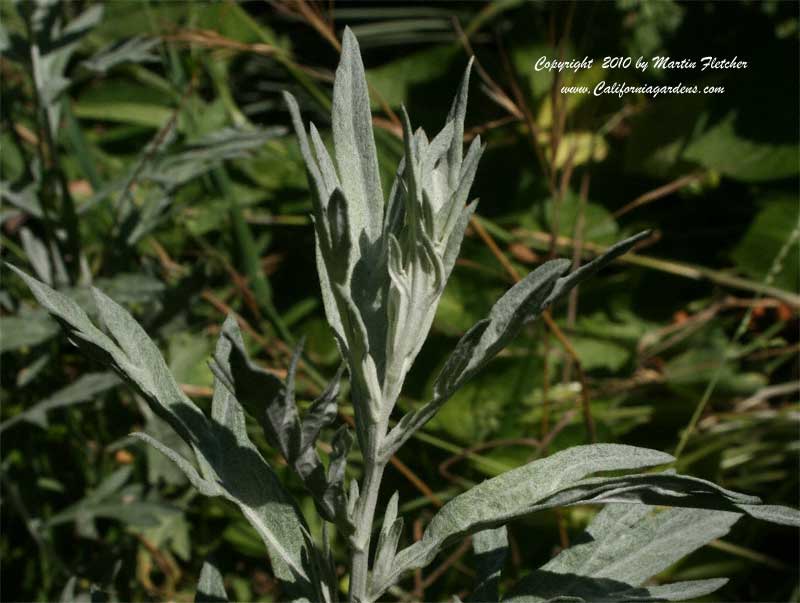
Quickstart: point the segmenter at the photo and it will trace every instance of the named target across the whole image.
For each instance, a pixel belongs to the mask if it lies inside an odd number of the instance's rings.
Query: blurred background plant
[[[481,378],[466,386],[391,464],[384,495],[398,488],[406,508],[432,511],[467,485],[539,456],[585,441],[621,442],[677,452],[679,469],[760,496],[770,503],[798,506],[798,279],[798,20],[795,4],[775,2],[674,2],[528,3],[515,0],[463,3],[117,2],[1,2],[0,7],[2,257],[93,306],[87,287],[92,283],[129,308],[159,343],[184,390],[201,405],[208,405],[212,377],[206,363],[226,312],[235,312],[253,355],[280,375],[299,336],[308,338],[298,389],[311,400],[339,364],[338,353],[323,314],[315,271],[305,172],[279,91],[289,89],[317,124],[327,125],[341,30],[349,23],[361,42],[371,89],[379,157],[386,187],[403,149],[397,112],[403,103],[425,128],[437,128],[470,54],[476,57],[467,139],[479,134],[489,143],[474,188],[482,202],[401,406],[407,410],[424,399],[451,345],[514,280],[554,254],[583,262],[610,243],[645,227],[655,231],[645,245],[528,329]],[[81,358],[18,280],[4,270],[0,298],[2,497],[1,544],[3,600],[78,600],[99,587],[121,600],[190,600],[203,558],[213,553],[236,600],[278,600],[260,540],[229,504],[199,497],[167,460],[127,435],[141,428],[178,448],[181,442],[114,375]],[[734,576],[711,601],[798,600],[798,544],[796,530],[743,521],[731,534],[665,573],[671,580]],[[518,572],[546,561],[586,525],[595,510],[580,508],[540,514],[511,525],[512,567]],[[438,600],[470,590],[469,547],[463,546],[392,593],[399,599]],[[735,71],[603,70],[602,56],[740,57],[751,67]],[[646,97],[560,94],[562,85],[593,85],[600,81],[725,85],[725,94]],[[532,68],[537,58],[596,58],[592,70],[554,74]],[[313,504],[254,428],[252,435],[309,511]]]

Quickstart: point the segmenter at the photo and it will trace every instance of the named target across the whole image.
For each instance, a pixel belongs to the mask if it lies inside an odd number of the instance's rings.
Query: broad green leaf
[[[206,560],[203,565],[199,579],[195,596],[194,603],[223,603],[228,601],[224,585],[223,578],[219,570],[211,560]]]
[[[720,172],[731,178],[748,182],[758,182],[785,178],[797,175],[800,170],[800,152],[796,143],[777,144],[754,139],[743,138],[737,131],[736,123],[738,117],[736,111],[731,111],[723,119],[690,143],[682,154],[684,158]]]
[[[567,191],[563,199],[557,202],[550,198],[532,208],[522,216],[522,224],[534,230],[540,230],[551,233],[556,226],[560,235],[570,238],[574,237],[576,233],[576,225],[580,219],[582,239],[604,245],[611,245],[619,239],[619,227],[611,212],[602,205],[591,201],[583,202],[575,191]]]
[[[367,70],[368,81],[379,91],[383,100],[391,107],[398,108],[409,101],[409,90],[416,85],[429,83],[445,75],[450,67],[457,54],[452,48],[438,47],[404,56],[379,67]],[[382,105],[376,100],[372,102],[372,109],[380,110]]]
[[[764,200],[760,210],[733,251],[732,257],[736,264],[747,276],[760,281],[766,278],[778,253],[792,235],[793,231],[798,228],[800,218],[796,196],[791,195],[770,197]],[[798,243],[796,239],[780,265],[774,277],[774,284],[789,291],[797,292],[800,288],[800,268]]]

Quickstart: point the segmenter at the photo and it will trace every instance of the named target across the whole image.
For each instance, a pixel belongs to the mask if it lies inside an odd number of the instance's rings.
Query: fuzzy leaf
[[[334,83],[332,121],[336,160],[339,174],[345,195],[349,201],[350,220],[356,232],[365,232],[370,241],[375,241],[381,233],[384,199],[381,185],[371,117],[368,89],[357,40],[350,29],[346,27],[343,35],[342,52]]]
[[[637,243],[650,235],[650,231],[643,231],[635,235],[617,243],[610,247],[601,255],[564,277],[558,279],[551,293],[544,304],[545,309],[562,298],[581,282],[592,276],[615,259],[626,253]]]
[[[206,560],[202,567],[195,596],[195,603],[223,603],[228,601],[227,595],[224,586],[223,578],[219,570],[212,561]]]
[[[657,451],[621,445],[603,444],[590,446],[577,446],[523,466],[481,483],[447,503],[433,518],[423,534],[423,538],[399,554],[398,567],[411,568],[422,567],[431,561],[439,549],[471,533],[498,526],[532,511],[540,502],[578,483],[586,476],[596,472],[629,469],[636,469],[668,463],[672,460],[671,456]]]
[[[488,317],[480,321],[464,334],[447,360],[434,385],[434,398],[419,408],[406,414],[390,433],[384,446],[383,454],[387,457],[395,453],[409,437],[430,420],[455,391],[477,372],[513,338],[525,322],[530,322],[581,282],[630,249],[636,243],[650,234],[648,230],[620,242],[608,249],[605,253],[567,276],[561,276],[569,265],[569,260],[553,260],[544,264],[529,274],[508,291],[495,303]],[[457,250],[454,242],[453,248],[447,251],[447,269],[454,263]],[[462,214],[461,221],[465,226],[470,214]],[[469,155],[464,166],[470,163]]]
[[[649,505],[607,505],[594,519],[580,539],[541,568],[524,577],[503,600],[515,603],[527,602],[532,594],[545,600],[556,596],[586,596],[579,590],[585,587],[584,578],[590,578],[620,582],[637,587],[695,550],[715,539],[724,536],[742,515],[735,513],[697,509],[673,508],[655,513]]]
[[[473,537],[472,542],[478,574],[477,586],[467,601],[476,602],[497,602],[499,598],[499,585],[502,569],[508,553],[508,546],[507,531],[505,525],[497,528],[477,532]]]
[[[566,575],[542,572],[541,577],[542,581],[541,585],[543,596],[537,592],[521,594],[512,599],[503,599],[503,602],[510,601],[514,603],[653,603],[657,602],[693,600],[711,593],[722,587],[729,580],[722,578],[680,582],[664,585],[635,587],[619,581],[602,578],[592,578],[570,574]],[[554,595],[548,594],[562,592],[563,588],[572,594]]]
[[[332,422],[336,415],[336,401],[342,368],[320,398],[313,405],[301,423],[295,400],[295,377],[301,346],[293,354],[285,383],[274,375],[259,367],[247,356],[241,334],[234,318],[228,317],[223,328],[222,338],[227,342],[222,358],[218,352],[211,366],[218,378],[261,424],[268,442],[281,453],[312,494],[319,513],[327,520],[333,522],[346,534],[353,530],[348,518],[344,488],[344,465],[350,444],[349,433],[336,433],[330,465],[327,475],[316,449],[316,440],[322,427]]]
[[[238,402],[219,383],[215,388],[211,420],[184,394],[172,376],[157,347],[127,311],[99,291],[94,291],[98,311],[113,340],[100,331],[74,301],[12,267],[26,283],[40,303],[64,326],[73,342],[83,351],[110,366],[145,398],[153,411],[166,420],[191,447],[199,467],[199,472],[187,460],[144,436],[139,437],[155,445],[177,463],[203,494],[221,495],[235,503],[265,542],[276,577],[281,580],[287,594],[298,599],[311,601],[320,600],[317,585],[311,580],[315,569],[311,566],[306,526],[290,495],[284,490],[274,473],[247,436],[243,412]],[[215,358],[221,364],[227,363],[230,346],[225,338],[220,338]]]
[[[396,491],[390,499],[385,511],[382,528],[380,532],[375,555],[375,561],[373,565],[373,582],[380,584],[391,572],[403,526],[403,518],[397,518],[399,495]]]
[[[621,445],[599,444],[574,447],[508,472],[484,482],[450,501],[434,516],[420,541],[398,553],[393,581],[405,570],[424,566],[434,558],[438,550],[471,533],[503,524],[518,516],[551,508],[571,505],[621,502],[684,507],[745,513],[791,525],[800,525],[800,511],[782,507],[780,512],[773,510],[760,514],[752,510],[761,503],[758,498],[727,490],[708,481],[671,472],[610,477],[585,477],[595,472],[642,468],[672,462],[672,456],[657,451]]]
[[[463,336],[446,362],[434,386],[434,399],[420,408],[405,415],[389,435],[385,455],[393,454],[413,433],[427,422],[456,390],[499,352],[516,334],[526,320],[540,312],[542,305],[552,291],[555,281],[569,266],[569,260],[554,260],[539,267],[514,286],[495,303],[488,317],[480,321]]]
[[[471,57],[466,69],[458,92],[452,103],[447,119],[455,124],[452,138],[452,142],[448,151],[448,161],[450,172],[448,175],[450,187],[455,188],[460,177],[462,158],[462,152],[464,125],[467,107],[469,83],[474,57]]]

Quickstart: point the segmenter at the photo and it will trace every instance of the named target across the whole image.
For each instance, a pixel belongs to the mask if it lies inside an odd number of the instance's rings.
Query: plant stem
[[[370,603],[369,594],[367,590],[367,581],[369,565],[369,552],[372,528],[380,485],[385,467],[385,462],[376,460],[376,455],[371,455],[368,450],[365,454],[365,468],[359,503],[356,515],[356,531],[352,540],[351,569],[349,599],[349,603]]]

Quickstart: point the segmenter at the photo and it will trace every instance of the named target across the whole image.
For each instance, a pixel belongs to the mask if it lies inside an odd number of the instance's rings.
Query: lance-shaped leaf
[[[475,603],[495,602],[499,601],[499,586],[502,569],[508,553],[508,544],[507,531],[505,525],[498,528],[480,531],[473,536],[472,544],[475,555],[475,561],[477,568],[477,586],[467,601]]]
[[[237,505],[265,542],[275,575],[282,583],[287,596],[300,600],[315,601],[320,599],[307,538],[308,530],[290,495],[284,490],[274,473],[247,436],[243,411],[238,403],[224,387],[216,386],[212,405],[212,419],[208,419],[182,391],[175,381],[157,347],[127,311],[99,291],[94,290],[94,300],[101,318],[112,338],[95,326],[85,312],[71,299],[12,267],[26,283],[40,303],[63,325],[73,343],[84,352],[114,369],[124,380],[141,394],[156,413],[170,424],[192,449],[198,468],[179,454],[144,434],[133,434],[153,445],[174,461],[201,492],[209,496],[223,496]],[[218,361],[226,356],[227,339],[220,338],[216,356]]]
[[[462,384],[479,370],[505,346],[514,337],[525,321],[531,314],[539,312],[542,304],[550,294],[557,279],[565,272],[569,265],[569,260],[556,260],[546,263],[528,275],[503,295],[493,307],[488,317],[480,321],[463,336],[446,362],[434,385],[434,399],[420,408],[405,415],[388,436],[384,454],[390,456],[418,429],[424,425]]]
[[[372,125],[368,88],[358,43],[350,28],[346,27],[343,34],[341,59],[336,72],[333,95],[332,123],[336,161],[340,178],[345,194],[349,201],[350,220],[357,232],[365,232],[369,241],[374,242],[381,233],[384,199],[381,185]]]
[[[70,384],[52,394],[45,399],[0,424],[0,433],[20,421],[28,421],[46,429],[48,425],[47,413],[51,410],[89,401],[94,400],[96,395],[116,386],[120,383],[117,376],[109,372],[100,373],[86,373]]]
[[[135,37],[112,44],[102,49],[80,65],[96,73],[104,74],[109,70],[120,64],[131,63],[158,62],[161,58],[153,51],[160,41],[157,37],[149,38],[142,36]]]
[[[527,319],[540,311],[540,307],[551,291],[557,278],[566,271],[570,264],[569,260],[556,260],[546,263],[528,275],[503,295],[495,304],[491,310],[489,316],[478,323],[464,335],[445,364],[434,385],[434,395],[438,398],[447,398],[510,342]]]
[[[219,570],[211,560],[206,560],[202,567],[195,596],[194,603],[226,603],[228,600],[222,576]]]
[[[676,601],[693,600],[715,592],[727,582],[726,578],[687,581],[664,585],[635,587],[622,582],[605,578],[589,578],[584,576],[555,574],[541,571],[540,576],[542,580],[540,586],[544,595],[537,593],[520,594],[513,599],[514,603],[660,603],[667,601]],[[571,580],[571,594],[550,596],[554,592],[560,592],[559,586],[566,580]]]
[[[461,176],[462,156],[462,150],[464,127],[464,122],[467,108],[469,84],[472,66],[475,58],[471,57],[464,74],[462,80],[459,90],[454,99],[447,117],[447,122],[453,121],[454,127],[452,141],[448,153],[447,161],[449,166],[449,171],[448,178],[451,189],[455,189]]]
[[[724,536],[741,515],[736,513],[684,508],[672,508],[654,512],[652,507],[641,505],[612,504],[607,506],[596,516],[580,539],[541,568],[527,575],[509,593],[503,600],[514,603],[549,600],[558,596],[571,596],[594,600],[598,596],[609,597],[620,592],[619,583],[627,584],[632,591],[682,558],[713,540]],[[691,589],[669,585],[675,593],[688,594]]]
[[[577,483],[586,476],[595,472],[636,469],[667,463],[673,459],[670,455],[656,451],[622,445],[605,444],[574,447],[510,471],[482,483],[448,502],[433,518],[423,534],[423,538],[399,553],[391,580],[407,570],[425,566],[432,560],[440,549],[471,533],[503,525],[514,518],[528,513],[540,502],[557,492]],[[380,586],[389,587],[391,581]]]
[[[569,260],[554,260],[544,264],[529,274],[507,292],[495,303],[488,317],[480,321],[464,334],[449,357],[435,383],[433,400],[405,415],[390,433],[384,446],[384,455],[388,458],[435,414],[454,392],[491,360],[517,333],[524,323],[532,320],[584,280],[624,253],[650,233],[645,231],[618,243],[608,249],[605,253],[566,276],[561,276],[569,266]],[[447,263],[452,265],[457,251],[455,246],[447,251]],[[461,214],[463,223],[469,219],[469,214]]]
[[[336,401],[339,390],[338,384],[343,368],[339,369],[334,380],[312,405],[302,422],[299,417],[295,397],[295,376],[302,345],[294,353],[288,370],[286,382],[256,365],[247,355],[241,333],[235,320],[230,316],[223,327],[222,337],[229,343],[221,357],[217,353],[210,367],[216,376],[261,424],[268,442],[281,453],[312,494],[318,510],[325,519],[334,522],[347,534],[353,529],[348,517],[344,483],[344,464],[350,444],[349,434],[337,434],[334,440],[334,451],[327,474],[316,449],[316,442],[322,428],[331,423],[336,418]]]
[[[610,247],[601,255],[564,277],[558,279],[550,295],[544,305],[545,309],[563,297],[576,286],[583,281],[592,276],[615,259],[625,254],[637,243],[650,235],[652,231],[646,230],[619,242]]]
[[[441,548],[477,531],[504,524],[515,517],[555,507],[583,504],[599,504],[621,502],[720,510],[747,514],[790,525],[800,525],[800,511],[783,507],[761,507],[760,499],[725,489],[708,481],[671,472],[610,477],[585,477],[597,472],[638,469],[668,463],[673,460],[671,456],[657,451],[622,445],[600,444],[572,448],[533,462],[486,481],[450,501],[434,516],[420,540],[398,554],[393,580],[406,570],[424,566],[432,560]]]
[[[399,495],[396,491],[390,499],[385,511],[384,518],[377,545],[373,567],[372,583],[381,584],[391,574],[403,525],[403,518],[397,518]]]

